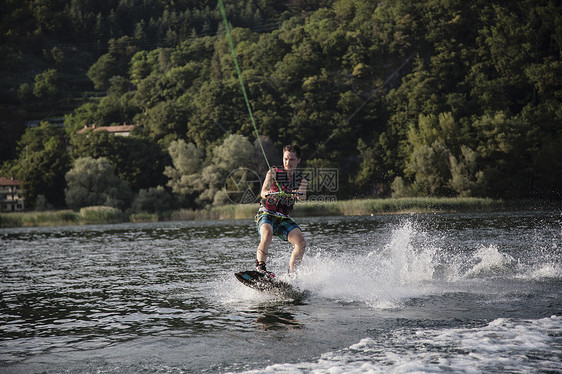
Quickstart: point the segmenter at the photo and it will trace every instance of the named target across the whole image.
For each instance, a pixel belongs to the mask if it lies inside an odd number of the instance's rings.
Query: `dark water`
[[[0,230],[1,281],[0,316],[0,373],[157,373],[240,372],[265,373],[492,372],[562,372],[562,215],[560,211],[375,216],[367,217],[299,218],[310,247],[296,278],[286,278],[290,246],[274,239],[268,268],[296,286],[311,291],[305,300],[292,300],[260,294],[237,283],[232,273],[252,267],[258,238],[252,221],[182,222]]]

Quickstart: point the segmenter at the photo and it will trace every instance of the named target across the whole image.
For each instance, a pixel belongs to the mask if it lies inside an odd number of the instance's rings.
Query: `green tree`
[[[56,207],[64,207],[64,189],[65,183],[64,176],[70,167],[70,161],[64,141],[64,131],[45,122],[34,128],[28,128],[18,143],[18,157],[11,165],[9,173],[16,176],[21,182],[26,208],[34,209],[37,197],[42,194],[48,203]]]
[[[203,152],[191,143],[187,144],[182,140],[172,142],[168,150],[172,159],[174,167],[167,167],[164,173],[170,178],[168,185],[176,193],[180,195],[183,199],[203,206],[211,204],[220,205],[226,203],[226,196],[224,188],[228,174],[243,168],[253,168],[253,159],[254,149],[251,143],[247,138],[240,135],[233,134],[226,137],[222,143],[213,148],[207,161],[205,162]]]
[[[113,135],[106,131],[91,131],[81,134],[76,134],[71,137],[72,156],[75,160],[82,157],[105,158],[111,163],[117,175],[126,182],[133,191],[137,191],[142,188],[146,189],[164,184],[166,180],[163,174],[165,166],[169,164],[169,158],[159,145],[148,139],[135,136],[122,137]]]
[[[484,173],[478,169],[478,155],[475,151],[464,145],[461,145],[461,153],[458,158],[452,155],[449,156],[451,178],[448,183],[450,188],[460,196],[479,196],[483,195],[483,185]]]
[[[423,195],[451,195],[449,180],[453,178],[451,174],[451,160],[455,160],[455,182],[458,189],[459,164],[456,160],[460,159],[461,145],[463,138],[458,125],[450,113],[442,113],[438,117],[421,115],[417,126],[411,126],[407,135],[408,160],[406,164],[406,175],[412,179],[412,186],[414,190]],[[466,150],[463,159],[468,155],[468,150]],[[465,172],[470,171],[465,168]]]
[[[252,143],[245,137],[237,134],[233,134],[226,137],[221,144],[213,148],[211,160],[210,164],[204,167],[201,173],[202,178],[205,188],[199,196],[200,203],[211,203],[214,205],[222,205],[228,202],[224,188],[228,175],[241,169],[248,168],[253,168],[253,159],[254,149]]]
[[[199,147],[203,149],[209,147],[227,132],[241,132],[247,136],[251,131],[248,115],[243,96],[241,95],[239,82],[233,78],[231,79],[221,81],[215,80],[203,83],[197,95],[193,100],[193,111],[187,124],[187,137],[191,140]]]
[[[101,56],[99,58],[89,69],[87,75],[94,84],[94,88],[98,90],[103,90],[109,87],[111,78],[118,76],[127,77],[129,70],[129,62],[137,51],[134,39],[124,35],[123,37],[109,40],[108,53]]]
[[[117,58],[111,54],[108,53],[101,56],[90,68],[87,73],[88,78],[94,83],[94,88],[98,90],[102,90],[108,88],[110,79],[115,76],[119,74],[117,66]]]
[[[115,175],[114,169],[110,162],[104,158],[95,159],[90,157],[84,157],[76,160],[72,169],[66,173],[65,178],[67,182],[67,187],[65,190],[65,199],[68,206],[74,209],[89,206],[105,205],[122,209],[126,208],[130,202],[131,198],[131,191],[125,182]]]
[[[449,166],[448,162],[451,155],[450,151],[439,140],[430,145],[423,144],[415,147],[410,156],[407,167],[406,172],[413,177],[412,189],[421,195],[438,196],[448,195],[450,191],[446,190],[448,180],[451,178]]]
[[[531,146],[533,142],[529,138],[533,131],[531,125],[518,116],[511,116],[503,112],[498,112],[492,115],[485,115],[476,119],[473,125],[477,132],[478,146],[476,150],[483,161],[483,170],[487,196],[499,197],[513,197],[529,195],[534,186],[530,182],[534,173],[528,160],[535,151]]]
[[[253,164],[253,152],[254,152],[252,143],[244,136],[235,134],[231,134],[225,138],[221,145],[215,147],[213,150],[211,162],[218,168],[227,173],[239,167],[251,167]]]
[[[156,187],[151,187],[147,189],[141,189],[133,201],[131,208],[134,212],[140,213],[142,212],[153,213],[165,211],[173,209],[174,205],[174,199],[161,185]]]
[[[132,84],[138,85],[141,81],[145,79],[152,73],[158,72],[158,67],[157,63],[158,55],[156,50],[150,52],[142,50],[138,52],[131,58],[130,63],[130,68],[129,72]]]
[[[358,141],[357,148],[360,153],[362,161],[361,162],[359,171],[357,174],[355,181],[359,190],[369,190],[374,176],[376,166],[374,154],[374,150],[372,148],[368,147],[364,140],[360,138]]]
[[[49,69],[44,72],[36,75],[34,84],[33,89],[33,94],[38,98],[44,100],[48,102],[55,102],[61,95],[61,87],[60,89],[61,79],[60,75],[56,69]]]
[[[200,191],[203,188],[201,184],[201,172],[204,160],[204,153],[192,143],[187,143],[182,139],[176,141],[172,141],[168,147],[168,151],[174,166],[166,166],[164,173],[169,179],[168,185],[174,193],[181,197],[184,203],[192,203],[196,192]]]
[[[171,101],[162,101],[145,111],[144,117],[146,125],[145,133],[152,139],[158,141],[164,146],[174,139],[185,136],[188,128],[188,122],[190,113],[188,107],[182,103],[170,100]]]

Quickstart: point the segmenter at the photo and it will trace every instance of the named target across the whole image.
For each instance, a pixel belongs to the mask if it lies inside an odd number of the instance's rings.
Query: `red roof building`
[[[20,212],[24,210],[24,203],[22,194],[21,187],[19,180],[11,178],[0,177],[0,212]]]
[[[98,131],[106,131],[114,134],[120,136],[129,136],[135,125],[126,125],[106,126],[102,126],[96,127],[98,126],[94,125],[91,127],[86,126],[78,131],[78,133],[83,133],[89,130],[91,130],[95,132]]]

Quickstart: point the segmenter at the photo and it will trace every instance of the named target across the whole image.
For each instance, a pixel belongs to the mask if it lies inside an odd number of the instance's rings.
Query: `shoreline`
[[[169,221],[247,219],[253,219],[259,205],[254,203],[241,205],[227,205],[198,210],[186,209],[154,213],[138,213],[128,214],[116,208],[100,206],[82,208],[80,211],[62,210],[39,212],[20,212],[0,213],[0,228],[84,225],[98,224],[154,222]],[[475,212],[501,210],[512,208],[528,208],[547,207],[551,204],[545,201],[524,201],[508,202],[487,198],[436,198],[420,197],[418,198],[359,199],[328,202],[305,202],[295,205],[292,216],[296,217],[319,216],[348,216],[444,212]]]

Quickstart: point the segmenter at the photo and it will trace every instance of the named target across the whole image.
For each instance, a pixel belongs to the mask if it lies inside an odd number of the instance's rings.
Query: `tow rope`
[[[218,2],[224,25],[228,42],[230,47],[231,53],[236,71],[246,105],[253,128],[263,156],[267,164],[268,170],[272,169],[267,157],[262,143],[259,134],[248,97],[236,54],[231,32],[224,5],[223,0],[218,0]],[[279,190],[279,196],[290,196],[290,193],[285,193],[274,175],[272,175],[275,183]]]
[[[220,0],[218,2],[224,25],[226,32],[227,39],[229,44],[236,71],[246,105],[252,125],[254,129],[261,150],[269,170],[271,169],[271,167],[268,160],[262,143],[260,138],[251,107],[245,87],[235,50],[234,44],[232,38],[230,27],[226,15],[226,13],[223,2],[224,1]]]

